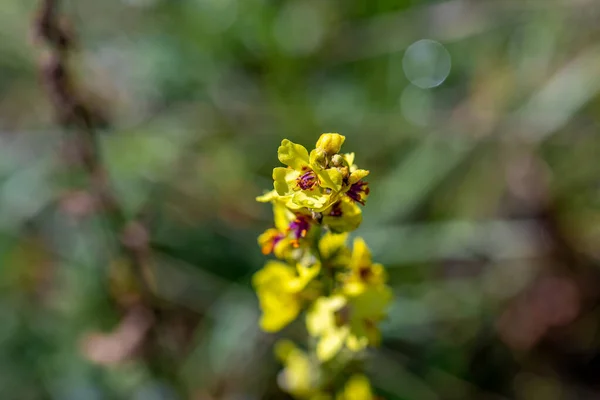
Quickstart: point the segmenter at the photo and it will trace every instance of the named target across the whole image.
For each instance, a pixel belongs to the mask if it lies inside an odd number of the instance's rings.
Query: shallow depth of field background
[[[374,258],[387,266],[396,298],[383,329],[383,346],[370,354],[369,373],[379,394],[388,400],[469,399],[584,399],[600,397],[600,29],[600,2],[593,0],[460,0],[438,1],[396,0],[64,0],[64,8],[79,47],[72,61],[80,89],[106,116],[101,142],[103,166],[129,218],[143,215],[151,246],[150,277],[161,311],[153,317],[145,305],[135,305],[135,281],[117,243],[123,234],[97,207],[84,174],[68,161],[69,135],[57,124],[37,68],[44,51],[31,37],[34,0],[3,0],[0,11],[0,391],[2,399],[260,400],[288,398],[276,388],[277,364],[270,349],[276,337],[257,331],[258,304],[248,282],[264,261],[255,237],[272,223],[271,208],[253,199],[272,187],[270,170],[277,165],[276,150],[283,137],[312,147],[321,132],[340,132],[348,137],[343,149],[356,152],[358,165],[371,170],[371,193],[359,231],[373,249]],[[284,330],[284,335],[303,340],[301,323]]]

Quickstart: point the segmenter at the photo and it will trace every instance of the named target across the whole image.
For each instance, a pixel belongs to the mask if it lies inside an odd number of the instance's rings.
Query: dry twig
[[[155,302],[148,282],[147,266],[150,253],[148,231],[140,221],[129,221],[121,205],[112,190],[100,153],[98,126],[106,124],[106,120],[101,113],[85,101],[75,86],[72,72],[69,67],[69,58],[74,48],[73,35],[67,27],[66,21],[59,16],[59,0],[41,0],[34,27],[35,38],[48,49],[40,61],[41,75],[58,120],[61,125],[70,136],[77,158],[89,176],[90,182],[90,190],[102,210],[109,212],[115,217],[122,231],[121,245],[123,253],[127,255],[135,272],[142,295],[148,301]]]

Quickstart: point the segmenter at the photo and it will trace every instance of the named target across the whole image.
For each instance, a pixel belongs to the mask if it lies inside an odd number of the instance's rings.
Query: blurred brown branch
[[[164,351],[159,339],[166,335],[172,334],[174,318],[179,318],[181,309],[172,308],[166,314],[164,304],[155,293],[151,280],[150,265],[152,258],[148,230],[140,218],[129,218],[115,194],[102,159],[99,142],[100,128],[106,125],[106,118],[86,100],[75,84],[73,71],[69,66],[69,59],[74,49],[73,33],[67,28],[66,21],[59,16],[57,0],[41,0],[39,10],[34,22],[35,39],[47,48],[40,61],[41,76],[58,121],[67,136],[67,147],[75,156],[77,163],[85,172],[89,179],[88,195],[78,191],[64,199],[66,203],[80,203],[67,208],[77,213],[104,212],[111,218],[117,229],[119,247],[127,262],[118,266],[127,269],[120,272],[132,277],[134,284],[133,291],[123,296],[118,293],[112,293],[114,304],[122,308],[123,319],[113,332],[108,334],[95,333],[84,338],[82,351],[90,360],[99,363],[119,362],[138,354],[144,356],[147,367],[159,375],[164,375],[165,371],[160,364]],[[198,317],[193,316],[191,326],[192,330]]]
[[[73,34],[69,29],[65,19],[59,16],[59,0],[42,0],[34,24],[34,31],[36,39],[47,48],[40,61],[41,75],[58,120],[70,137],[78,160],[89,176],[90,182],[90,189],[101,210],[109,212],[116,218],[122,232],[121,244],[123,252],[127,255],[136,274],[139,288],[147,299],[153,301],[153,296],[147,280],[147,264],[150,253],[147,230],[140,221],[129,221],[122,207],[113,192],[100,153],[97,127],[106,124],[106,119],[99,110],[95,109],[85,101],[75,86],[72,72],[69,67],[69,58],[74,48]]]
[[[74,190],[63,199],[63,210],[70,210],[76,217],[92,212],[104,212],[116,228],[120,252],[126,261],[116,266],[121,269],[117,275],[110,277],[113,281],[121,276],[132,277],[133,288],[126,282],[120,284],[125,288],[123,293],[113,290],[112,297],[116,305],[122,309],[123,319],[111,334],[94,333],[84,339],[84,354],[92,361],[101,363],[119,362],[138,354],[145,358],[146,366],[158,376],[172,380],[173,387],[180,387],[171,369],[163,366],[166,356],[175,359],[181,355],[178,351],[184,351],[199,318],[197,314],[170,304],[156,294],[151,269],[153,258],[148,228],[140,215],[130,218],[116,195],[101,154],[100,141],[101,128],[109,125],[106,116],[89,102],[75,83],[74,73],[69,65],[70,57],[74,51],[74,36],[64,18],[59,17],[59,0],[41,0],[38,13],[34,21],[34,31],[37,42],[46,48],[40,60],[41,76],[58,121],[65,132],[67,139],[66,146],[90,180],[86,190]],[[175,349],[165,349],[162,339],[177,336]]]

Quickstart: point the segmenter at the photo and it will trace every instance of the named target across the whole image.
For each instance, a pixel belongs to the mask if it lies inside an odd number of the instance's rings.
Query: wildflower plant
[[[372,261],[371,253],[364,240],[358,236],[348,247],[349,232],[357,229],[362,220],[362,209],[369,195],[369,187],[365,179],[369,171],[359,168],[354,162],[354,153],[340,153],[345,137],[336,133],[323,133],[310,153],[303,146],[284,139],[278,150],[278,160],[286,166],[273,169],[274,189],[258,197],[258,201],[272,204],[275,224],[258,237],[258,242],[264,255],[272,254],[279,260],[270,260],[253,276],[253,285],[257,293],[261,310],[260,327],[267,332],[278,332],[302,315],[310,339],[305,351],[287,339],[277,342],[275,353],[284,366],[278,381],[281,388],[298,399],[317,400],[367,400],[374,399],[369,381],[360,371],[360,363],[366,348],[378,345],[380,341],[379,322],[386,317],[386,310],[392,298],[392,291],[386,284],[387,277],[383,266]]]

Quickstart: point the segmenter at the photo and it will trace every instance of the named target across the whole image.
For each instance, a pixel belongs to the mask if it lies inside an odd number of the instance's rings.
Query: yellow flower
[[[284,364],[284,368],[278,376],[278,383],[281,389],[299,399],[314,400],[332,400],[331,396],[321,391],[320,386],[321,375],[318,361],[311,357],[307,353],[296,347],[294,343],[288,340],[279,340],[275,346],[275,353],[278,359]]]
[[[348,266],[349,270],[349,274],[345,277],[343,290],[346,294],[351,296],[360,294],[365,291],[369,285],[381,285],[386,282],[387,276],[383,265],[376,263],[372,263],[371,253],[364,240],[359,237],[354,240],[352,254]]]
[[[354,153],[338,154],[346,137],[336,133],[324,133],[319,138],[316,144],[316,148],[310,152],[303,146],[284,139],[278,149],[278,159],[288,167],[277,167],[273,169],[274,190],[258,197],[256,201],[265,202],[279,200],[284,202],[288,208],[294,211],[305,209],[317,212],[323,212],[329,209],[343,198],[364,205],[369,193],[368,183],[363,180],[370,172],[359,168],[354,163]],[[353,227],[360,223],[360,212],[354,211]],[[349,228],[342,228],[339,232],[350,230]]]
[[[350,327],[346,324],[342,315],[346,310],[347,301],[345,297],[341,296],[333,296],[331,297],[322,297],[316,300],[312,308],[307,312],[306,322],[307,328],[310,335],[318,338],[316,353],[320,361],[327,361],[334,357],[343,347],[350,333]]]
[[[273,228],[269,228],[258,237],[258,242],[264,255],[270,254],[271,252],[275,252],[276,255],[281,253],[281,251],[277,252],[276,249],[278,244],[284,244],[280,241],[284,238],[284,234],[277,229]]]
[[[318,382],[317,367],[305,352],[299,349],[290,340],[282,340],[276,343],[275,349],[275,353],[280,360],[284,364],[284,368],[278,376],[278,383],[282,390],[298,398],[310,398],[316,391],[316,387]]]
[[[291,252],[291,250],[300,246],[300,240],[305,238],[310,230],[312,218],[299,212],[295,213],[291,212],[281,201],[273,200],[273,207],[275,227],[268,229],[257,238],[263,254],[270,254],[272,251],[279,259],[285,259]]]
[[[343,166],[344,174],[343,172],[344,180],[344,184],[342,192],[346,194],[352,200],[364,206],[370,191],[368,183],[363,180],[369,173],[369,170],[359,169],[358,166],[354,163],[355,153],[347,153],[342,156],[342,160],[340,162]]]
[[[352,184],[357,182],[365,177],[369,174],[369,170],[359,169],[358,167],[354,162],[355,157],[355,153],[347,153],[342,156],[344,163],[349,169],[349,183]]]
[[[342,189],[342,176],[339,170],[334,168],[325,169],[310,160],[309,153],[303,146],[284,139],[278,150],[278,157],[280,161],[289,167],[277,167],[273,169],[274,188],[278,195],[285,201],[287,206],[292,209],[307,208],[317,211],[322,211],[330,205],[331,197]]]
[[[370,382],[366,376],[362,375],[354,375],[349,379],[344,388],[342,392],[338,394],[336,400],[373,400],[374,398],[371,388]]]
[[[360,349],[366,343],[372,346],[378,346],[381,340],[381,335],[377,324],[385,318],[387,314],[387,309],[393,297],[391,289],[386,285],[368,286],[361,294],[349,298],[348,302],[350,310],[348,321],[351,327],[351,331],[354,337],[352,342],[348,343],[350,349],[356,351],[356,348]]]
[[[318,246],[322,262],[327,264],[328,267],[339,267],[347,265],[350,259],[350,251],[346,246],[346,242],[348,237],[348,233],[343,233],[339,234],[328,232],[321,237]]]
[[[262,312],[260,323],[261,328],[269,333],[278,331],[287,325],[297,317],[303,305],[301,293],[308,283],[320,272],[320,264],[309,267],[299,266],[295,268],[287,264],[276,261],[269,261],[263,268],[255,273],[253,277],[253,285],[256,290]]]
[[[354,202],[359,203],[364,206],[368,196],[370,192],[370,190],[368,186],[368,182],[362,181],[364,180],[359,179],[347,186],[347,190],[345,192],[346,196],[353,200]],[[350,182],[353,180],[351,175]]]
[[[333,232],[338,233],[353,231],[359,227],[362,221],[362,210],[353,201],[348,198],[342,198],[342,199],[333,204],[332,206],[323,212],[322,224],[328,226]]]
[[[318,338],[316,350],[317,357],[324,362],[334,357],[344,346],[350,350],[356,352],[362,350],[368,345],[378,345],[380,341],[380,334],[376,324],[385,317],[385,311],[391,299],[391,290],[386,286],[381,286],[369,288],[359,295],[351,298],[347,298],[341,295],[336,295],[317,299],[307,314],[306,321],[308,331],[311,336]]]

